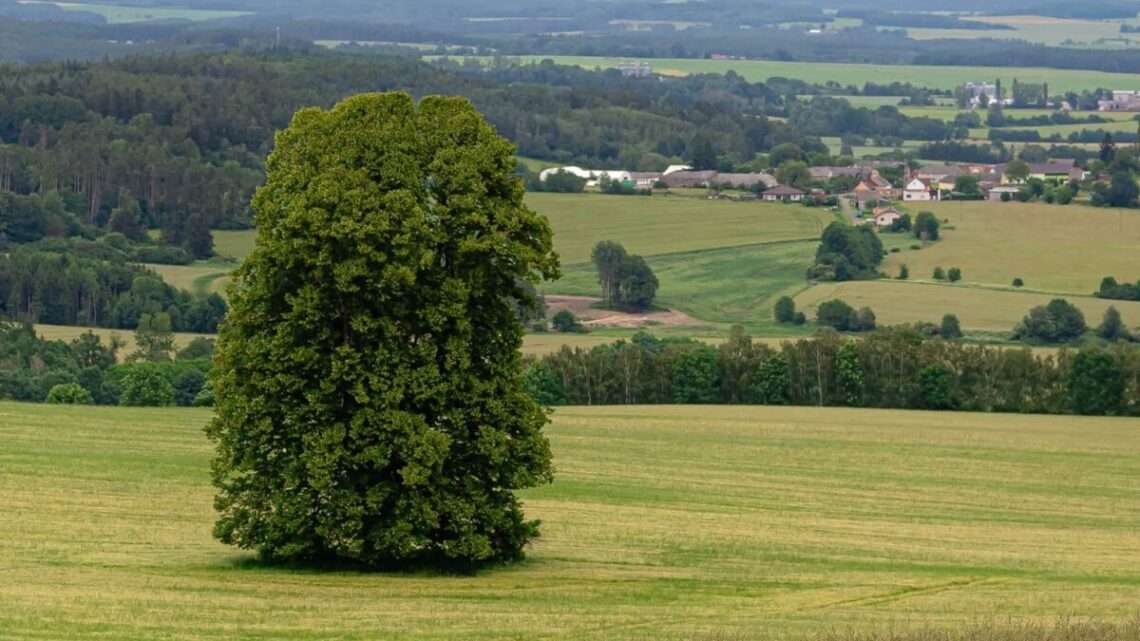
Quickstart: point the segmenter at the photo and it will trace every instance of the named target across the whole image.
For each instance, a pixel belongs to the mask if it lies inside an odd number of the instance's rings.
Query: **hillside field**
[[[1029,83],[1048,82],[1052,93],[1099,89],[1140,89],[1140,74],[1134,74],[1027,67],[980,68],[967,66],[884,65],[844,63],[796,62],[761,60],[726,60],[669,58],[642,59],[651,63],[654,72],[666,75],[685,75],[693,73],[725,73],[731,69],[750,81],[764,81],[771,77],[795,78],[814,83],[834,82],[861,85],[866,82],[907,82],[920,86],[951,89],[968,81],[992,80],[997,73],[1005,83],[1011,84],[1013,78]],[[548,58],[559,64],[572,65],[588,68],[607,68],[632,59],[594,56],[527,55],[510,57],[526,62],[537,62]],[[491,62],[491,57],[482,57],[485,62]],[[424,56],[430,60],[440,56]],[[982,31],[978,33],[999,33]]]
[[[1140,590],[1134,564],[1140,553],[1140,434],[1134,420],[803,408],[723,407],[558,408],[548,429],[555,456],[556,482],[524,493],[527,514],[543,521],[542,535],[524,563],[468,576],[317,571],[260,565],[252,554],[220,545],[211,538],[213,492],[208,480],[209,445],[202,433],[208,410],[75,408],[0,403],[0,552],[0,639],[134,639],[223,640],[624,639],[705,641],[785,638],[848,629],[959,626],[992,618],[1052,622],[1061,614],[1115,621],[1135,616]]]

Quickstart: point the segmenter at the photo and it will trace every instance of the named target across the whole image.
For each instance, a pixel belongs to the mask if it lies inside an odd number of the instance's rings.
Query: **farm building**
[[[880,228],[889,227],[902,217],[901,213],[892,208],[878,208],[874,210],[874,216],[873,220],[876,227]]]
[[[774,176],[761,172],[756,173],[721,173],[717,175],[714,181],[717,184],[724,185],[735,188],[750,188],[756,185],[762,185],[765,189],[769,189],[778,185],[778,182]]]
[[[903,193],[903,201],[929,201],[938,199],[936,192],[932,194],[931,186],[922,179],[915,177],[905,186]]]
[[[689,188],[706,187],[717,178],[718,172],[710,170],[704,171],[678,171],[664,174],[660,180],[671,188]]]
[[[764,201],[789,201],[796,202],[801,201],[805,194],[805,192],[790,186],[780,185],[763,192],[762,197]]]
[[[1012,185],[997,185],[985,191],[987,200],[992,201],[999,202],[1003,200],[1003,194],[1008,194],[1010,200],[1014,199],[1020,191],[1020,188]]]

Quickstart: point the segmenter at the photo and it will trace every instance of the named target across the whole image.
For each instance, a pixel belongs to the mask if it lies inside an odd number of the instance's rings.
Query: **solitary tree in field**
[[[465,99],[431,97],[417,105],[404,93],[350,97],[329,111],[302,109],[278,139],[267,165],[267,181],[252,201],[259,233],[254,250],[237,273],[229,315],[218,340],[213,384],[218,414],[207,430],[217,447],[212,474],[218,490],[216,536],[226,543],[259,550],[265,557],[310,560],[334,559],[374,566],[426,563],[462,566],[519,558],[525,544],[537,535],[537,522],[526,520],[513,491],[551,480],[551,450],[541,431],[547,415],[524,391],[520,355],[522,331],[514,306],[529,295],[520,283],[558,276],[548,221],[523,205],[523,186],[514,176],[513,150]]]

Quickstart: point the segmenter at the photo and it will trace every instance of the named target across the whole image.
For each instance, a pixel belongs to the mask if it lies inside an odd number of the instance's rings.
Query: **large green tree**
[[[523,186],[514,174],[513,150],[465,99],[430,97],[416,105],[406,93],[357,95],[328,110],[303,109],[277,138],[264,185],[253,199],[258,235],[255,248],[238,272],[231,292],[232,310],[218,340],[213,384],[218,414],[207,430],[217,447],[212,473],[218,490],[216,536],[226,543],[259,550],[266,558],[346,561],[373,566],[420,564],[463,566],[519,558],[526,543],[537,535],[537,522],[526,520],[513,490],[548,482],[552,476],[550,447],[542,432],[547,414],[524,390],[520,352],[522,330],[514,306],[530,296],[520,282],[556,278],[559,270],[548,221],[523,205]]]

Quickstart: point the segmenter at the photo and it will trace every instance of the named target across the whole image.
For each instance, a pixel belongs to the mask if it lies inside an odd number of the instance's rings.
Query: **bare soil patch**
[[[585,296],[547,295],[545,299],[548,308],[546,316],[550,317],[562,310],[570,310],[585,326],[598,327],[614,327],[633,328],[651,325],[688,326],[704,324],[702,322],[682,312],[674,310],[658,310],[636,313],[630,313],[613,310],[601,309],[594,307],[600,302],[600,298]]]

